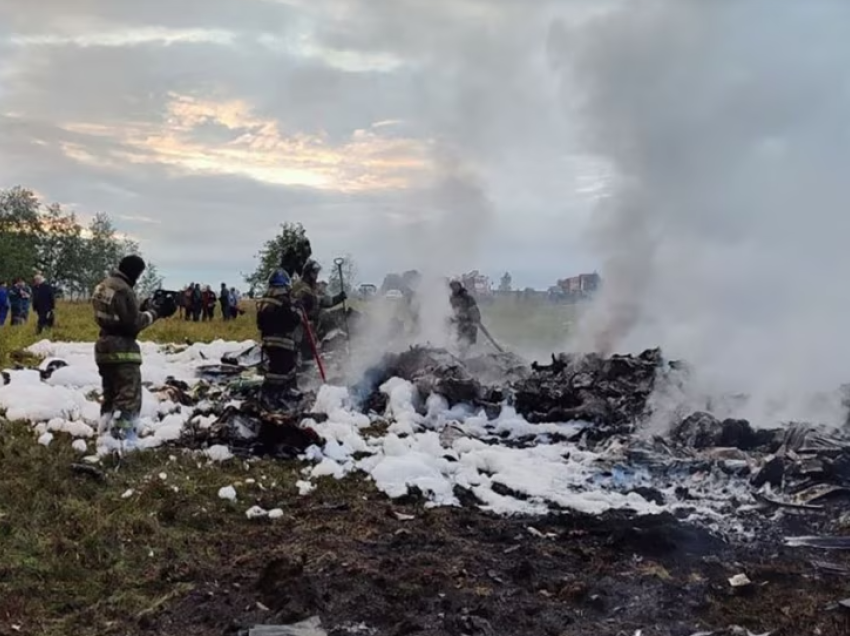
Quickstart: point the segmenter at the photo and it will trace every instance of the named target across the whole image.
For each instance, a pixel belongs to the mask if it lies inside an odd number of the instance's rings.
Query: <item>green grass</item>
[[[134,454],[126,459],[117,471],[110,466],[101,466],[106,481],[71,470],[77,455],[61,435],[48,447],[35,444],[28,425],[4,423],[0,428],[0,616],[4,626],[20,625],[23,633],[48,635],[125,633],[126,626],[142,620],[145,612],[192,589],[194,581],[212,579],[233,555],[220,551],[223,544],[231,545],[234,552],[250,552],[252,545],[245,534],[265,523],[286,524],[294,500],[298,499],[295,483],[299,477],[296,463],[233,459],[214,465],[195,454],[174,449]],[[347,498],[352,487],[364,493],[362,479],[350,478],[339,482],[325,478],[311,497]],[[280,506],[287,515],[275,521],[249,521],[243,513],[255,503],[268,510]],[[229,484],[236,487],[238,498],[234,503],[218,498],[218,489]]]
[[[511,300],[501,300],[491,304],[481,305],[482,321],[497,341],[508,348],[519,351],[546,352],[557,352],[563,350],[568,334],[577,317],[576,306],[545,303],[522,303]]]

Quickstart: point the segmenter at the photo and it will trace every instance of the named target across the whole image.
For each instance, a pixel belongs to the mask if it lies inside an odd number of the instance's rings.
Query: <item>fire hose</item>
[[[303,306],[298,309],[300,309],[302,324],[307,335],[310,346],[319,370],[322,381],[326,384],[326,375],[323,363],[319,352],[317,343],[305,310]]]
[[[490,333],[484,325],[479,321],[478,326],[479,328],[485,336],[499,353],[504,353],[504,348],[498,344]]]

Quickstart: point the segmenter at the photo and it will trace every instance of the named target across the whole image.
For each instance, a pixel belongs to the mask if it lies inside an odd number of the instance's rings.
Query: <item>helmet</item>
[[[313,259],[309,259],[304,266],[302,273],[302,277],[306,276],[309,274],[317,274],[321,271],[321,267],[319,263]]]
[[[291,285],[291,280],[288,274],[282,269],[277,269],[271,276],[268,283],[270,287],[287,287]]]

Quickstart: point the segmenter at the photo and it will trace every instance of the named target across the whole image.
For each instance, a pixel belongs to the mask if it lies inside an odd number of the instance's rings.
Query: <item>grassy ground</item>
[[[33,444],[33,433],[23,424],[0,423],[0,618],[0,633],[67,634],[107,633],[111,621],[124,622],[170,596],[184,592],[192,570],[207,559],[220,533],[232,533],[246,522],[243,512],[251,503],[231,504],[217,498],[218,488],[250,478],[253,472],[237,461],[210,469],[188,455],[157,452],[136,455],[104,482],[73,474],[70,466],[78,456],[61,436],[48,448]],[[174,319],[158,322],[144,333],[144,338],[160,342],[209,341],[219,338],[242,340],[256,337],[253,315],[250,311],[233,322],[192,323]],[[97,334],[89,304],[59,303],[55,328],[47,337],[63,341],[95,341]],[[0,367],[9,364],[11,355],[38,340],[33,317],[26,326],[0,328]],[[293,466],[265,462],[257,468],[256,479],[281,496],[294,487]],[[125,500],[120,496],[131,487],[136,492]],[[267,504],[274,504],[275,494],[268,495]],[[22,626],[22,632],[13,629],[14,624]]]
[[[0,634],[13,633],[17,624],[26,634],[93,634],[120,633],[114,627],[143,619],[145,614],[167,600],[190,590],[196,574],[221,564],[215,553],[221,540],[242,532],[250,524],[243,512],[256,501],[273,508],[295,495],[293,465],[263,461],[250,465],[236,460],[212,467],[185,453],[156,452],[139,454],[127,459],[118,471],[105,470],[105,481],[71,470],[78,456],[67,443],[54,443],[48,448],[33,443],[32,431],[20,423],[0,426],[0,618]],[[233,503],[217,498],[218,488],[235,484],[240,499]],[[245,482],[254,477],[256,484]]]
[[[225,323],[218,318],[211,322],[186,322],[175,317],[170,319],[158,321],[142,334],[142,339],[165,343],[170,342],[182,343],[187,339],[199,342],[209,342],[217,338],[233,340],[242,340],[256,338],[257,333],[253,313],[253,303],[245,303],[246,314],[233,321]],[[93,341],[97,339],[98,330],[93,318],[91,306],[86,303],[59,303],[56,312],[55,328],[45,336],[56,341]],[[0,365],[8,363],[8,357],[11,352],[21,349],[35,342],[40,338],[35,332],[36,317],[31,314],[29,324],[13,327],[0,327]]]

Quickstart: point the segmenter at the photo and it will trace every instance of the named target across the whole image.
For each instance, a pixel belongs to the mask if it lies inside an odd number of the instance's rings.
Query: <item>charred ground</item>
[[[359,477],[325,481],[306,499],[294,492],[294,463],[236,460],[208,467],[191,454],[157,451],[135,456],[117,471],[106,469],[101,475],[74,470],[71,450],[58,444],[47,448],[33,444],[29,427],[6,424],[0,431],[0,502],[0,545],[0,634],[227,634],[258,624],[290,623],[317,614],[330,634],[358,633],[354,627],[363,623],[377,634],[508,634],[599,635],[633,634],[684,635],[734,624],[778,634],[845,634],[849,625],[841,611],[825,609],[848,594],[843,553],[829,557],[831,569],[824,569],[823,555],[783,546],[771,536],[748,543],[729,541],[668,515],[636,517],[621,512],[592,517],[568,513],[541,518],[499,518],[471,507],[426,509],[415,496],[391,502]],[[283,519],[247,520],[244,511],[251,503],[284,509]],[[818,514],[788,518],[796,531],[818,530]],[[218,499],[219,486],[236,483],[238,503]],[[754,583],[736,593],[727,579],[744,572]]]

